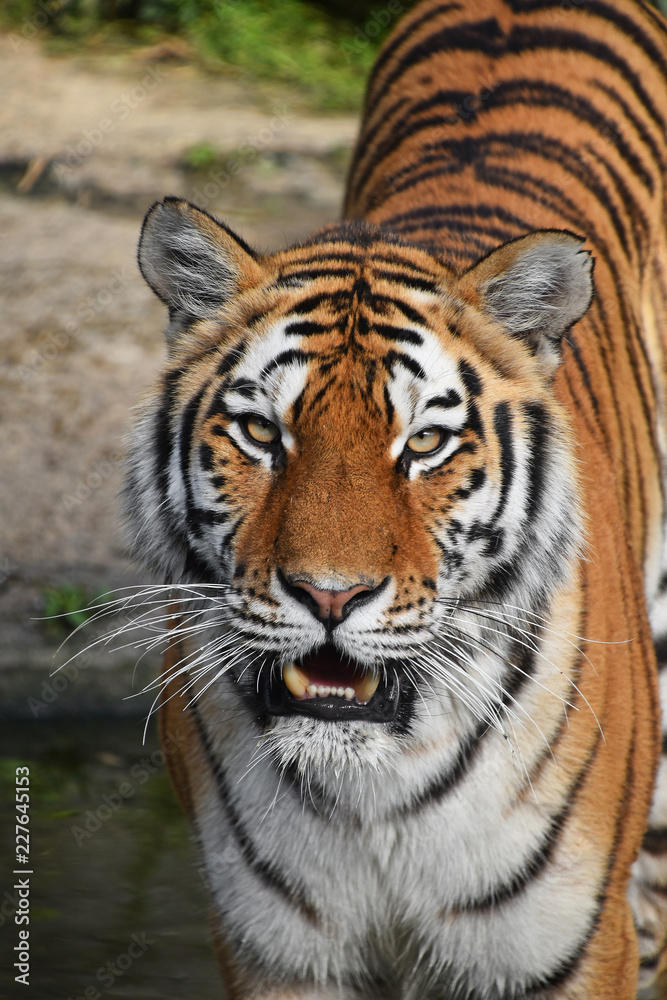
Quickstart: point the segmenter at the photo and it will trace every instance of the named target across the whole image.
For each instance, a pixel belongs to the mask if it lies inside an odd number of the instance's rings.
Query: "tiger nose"
[[[339,591],[329,590],[321,590],[304,581],[295,580],[292,586],[303,589],[315,602],[319,610],[317,616],[324,619],[329,618],[342,620],[347,614],[346,607],[351,598],[360,593],[370,591],[372,587],[360,584],[346,590]]]
[[[354,600],[359,595],[371,595],[377,588],[361,583],[344,590],[321,589],[304,580],[296,579],[288,580],[283,573],[279,572],[281,582],[285,588],[293,597],[308,608],[330,631],[343,621],[349,613],[359,602]]]

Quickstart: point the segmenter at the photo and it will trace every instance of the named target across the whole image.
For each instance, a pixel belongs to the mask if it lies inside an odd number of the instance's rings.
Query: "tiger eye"
[[[245,427],[248,434],[253,440],[261,444],[271,444],[277,441],[280,435],[280,431],[276,424],[260,416],[252,416],[245,419]]]
[[[444,435],[442,429],[435,427],[429,427],[411,436],[406,446],[409,451],[419,454],[427,454],[434,451],[441,445]]]

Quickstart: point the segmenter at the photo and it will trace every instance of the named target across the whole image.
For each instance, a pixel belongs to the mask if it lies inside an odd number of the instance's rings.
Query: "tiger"
[[[425,0],[406,12],[378,51],[348,176],[343,218],[284,251],[260,254],[224,224],[182,198],[169,197],[150,208],[141,231],[138,266],[168,311],[166,367],[142,408],[129,451],[124,504],[135,554],[159,582],[146,590],[141,620],[164,628],[165,664],[156,684],[161,732],[171,734],[170,774],[192,826],[211,896],[211,934],[228,1000],[630,1000],[667,967],[667,746],[661,709],[667,697],[666,413],[667,287],[665,208],[667,32],[662,18],[649,4],[624,0]]]

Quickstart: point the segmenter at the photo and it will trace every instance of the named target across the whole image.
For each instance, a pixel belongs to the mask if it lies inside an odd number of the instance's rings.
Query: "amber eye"
[[[263,445],[270,445],[275,443],[279,440],[280,432],[276,424],[258,415],[251,415],[243,419],[242,425],[248,437],[252,440]]]
[[[423,455],[436,451],[441,445],[445,438],[445,432],[442,428],[434,427],[428,427],[410,437],[406,444],[406,449],[411,452]]]

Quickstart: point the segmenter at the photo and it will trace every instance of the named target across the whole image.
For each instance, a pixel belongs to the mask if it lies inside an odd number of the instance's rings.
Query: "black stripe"
[[[512,229],[516,227],[523,230],[530,228],[528,221],[509,212],[500,205],[491,205],[481,202],[475,202],[471,204],[448,204],[444,205],[428,204],[393,215],[386,220],[386,224],[393,226],[400,226],[403,221],[411,221],[422,218],[426,221],[434,216],[445,215],[459,217],[464,220],[466,225],[472,220],[484,219],[488,220],[497,219],[508,224]]]
[[[367,93],[370,95],[379,74],[384,66],[402,44],[424,24],[440,15],[445,14],[453,10],[462,10],[461,4],[455,3],[446,3],[435,6],[414,20],[409,21],[402,31],[397,32],[386,45],[384,45],[375,62],[367,86]],[[366,108],[366,116],[370,110]],[[386,92],[383,86],[383,93]]]
[[[278,279],[275,283],[274,287],[280,287],[296,279],[301,280],[313,281],[322,278],[341,278],[348,279],[356,273],[351,268],[327,268],[321,267],[303,267],[298,270],[294,270],[284,275],[283,279]],[[354,257],[355,261],[358,261],[358,257]]]
[[[313,411],[317,405],[335,383],[337,378],[331,376],[317,392],[309,404],[308,409],[309,413]]]
[[[526,78],[516,78],[497,83],[482,104],[482,111],[521,105],[533,107],[556,108],[569,113],[579,121],[585,122],[597,133],[607,140],[613,134],[613,146],[631,170],[652,195],[654,188],[653,178],[646,170],[641,160],[619,132],[616,122],[608,118],[589,100],[552,82]],[[420,118],[415,116],[432,109],[441,103],[450,103],[454,97],[461,97],[461,92],[439,91],[434,95],[414,105],[402,123],[398,123],[392,131],[391,142],[384,143],[391,149],[398,147],[404,140],[413,136],[418,132],[448,123],[448,118],[443,116]],[[376,165],[385,155],[382,143],[374,153]]]
[[[610,85],[597,79],[589,79],[589,84],[603,92],[618,105],[627,119],[638,134],[642,142],[648,147],[654,160],[664,165],[665,161],[664,151],[657,144],[643,122],[633,111],[621,95]]]
[[[560,212],[578,231],[583,230],[593,239],[594,226],[582,216],[581,207],[568,197],[562,189],[531,174],[506,167],[503,162],[493,162],[493,158],[511,153],[514,158],[518,151],[532,154],[547,161],[556,163],[588,189],[605,208],[626,254],[628,250],[626,227],[608,192],[592,169],[582,162],[579,152],[558,139],[542,133],[513,131],[506,133],[490,132],[479,138],[469,136],[461,139],[440,140],[426,145],[422,156],[408,166],[385,178],[384,183],[377,191],[371,207],[376,208],[389,195],[393,197],[430,179],[460,173],[472,164],[477,178],[480,182],[515,191],[521,195]],[[553,202],[554,197],[566,206],[567,211]]]
[[[332,329],[336,329],[335,325],[326,325],[311,321],[300,321],[290,323],[286,326],[284,331],[286,335],[303,336],[308,337],[325,333],[329,333]]]
[[[644,87],[639,76],[612,47],[583,32],[552,27],[515,25],[506,36],[494,17],[481,21],[464,23],[442,29],[414,46],[398,62],[396,67],[383,84],[383,92],[387,93],[404,73],[416,64],[437,54],[453,51],[475,51],[496,57],[506,54],[522,54],[539,49],[553,49],[592,57],[607,67],[613,67],[635,92],[639,101],[664,134],[665,124],[650,95]],[[603,9],[607,18],[618,23],[623,20],[622,30],[630,33],[631,37],[637,32],[636,24],[629,18],[621,18],[616,10],[587,0],[587,10]],[[662,56],[650,42],[654,60],[660,68],[664,65]]]
[[[667,828],[651,828],[647,830],[644,836],[642,844],[642,849],[653,856],[663,856],[667,855]]]
[[[203,396],[209,385],[205,385],[188,403],[183,412],[180,424],[180,462],[181,476],[185,494],[186,514],[188,525],[195,537],[200,537],[200,523],[197,513],[196,505],[194,501],[190,476],[190,455],[193,430]]]
[[[285,270],[281,271],[281,277],[306,276],[311,273],[306,267],[312,264],[321,265],[326,263],[334,265],[344,262],[358,265],[363,259],[359,252],[352,249],[345,251],[336,250],[331,253],[322,248],[322,244],[318,244],[318,252],[309,256],[300,256],[292,263],[287,264]],[[350,242],[354,241],[352,229]],[[289,268],[297,268],[300,270],[293,270]]]
[[[474,368],[461,359],[458,364],[459,373],[466,389],[472,396],[479,396],[482,391],[482,385],[480,377]]]
[[[462,22],[444,27],[412,46],[395,64],[393,69],[382,83],[382,94],[392,92],[400,92],[400,88],[394,88],[394,83],[411,67],[437,53],[449,51],[476,51],[499,56],[504,48],[503,43],[504,35],[496,18],[488,18],[477,22]],[[366,111],[367,115],[372,113],[372,105],[369,101]]]
[[[483,896],[475,899],[467,899],[461,903],[446,907],[446,913],[465,913],[489,911],[514,899],[526,890],[543,873],[552,860],[562,833],[573,810],[577,796],[583,784],[591,763],[597,752],[601,737],[598,731],[594,745],[588,753],[586,761],[565,793],[565,804],[559,813],[553,818],[545,835],[509,882],[495,886]]]
[[[301,916],[311,925],[320,926],[322,919],[315,906],[308,898],[303,888],[288,880],[273,864],[261,858],[258,849],[235,808],[226,774],[221,763],[214,755],[212,746],[203,722],[195,705],[191,703],[187,710],[192,715],[205,756],[215,780],[218,793],[240,852],[249,869],[271,890],[279,894],[300,912]]]
[[[384,312],[387,306],[392,306],[411,322],[428,328],[428,322],[425,317],[412,306],[398,299],[388,296],[376,294],[373,300],[373,305],[376,311],[380,311]]]
[[[389,426],[393,423],[394,415],[394,407],[390,397],[388,386],[385,383],[383,392],[386,410],[387,425]]]
[[[461,743],[458,752],[454,761],[444,772],[428,783],[424,790],[410,799],[407,803],[397,809],[394,814],[396,818],[402,819],[414,816],[431,806],[436,805],[452,791],[464,778],[481,750],[485,736],[489,731],[489,726],[487,722],[481,722],[471,736]]]
[[[199,461],[201,466],[204,471],[208,472],[212,472],[215,465],[215,453],[209,444],[203,441],[199,446]]]
[[[498,83],[490,94],[480,104],[485,112],[508,106],[515,107],[521,104],[534,107],[558,108],[575,116],[577,120],[586,122],[592,129],[611,143],[610,135],[614,136],[613,147],[648,190],[653,193],[654,181],[633,149],[623,138],[614,122],[608,118],[588,100],[556,84],[534,79],[521,78]],[[443,115],[419,117],[421,113],[444,103],[460,102],[464,95],[462,91],[440,90],[430,97],[411,106],[401,120],[393,124],[390,135],[372,149],[372,157],[361,176],[360,184],[364,185],[374,170],[404,142],[418,133],[458,122],[458,115]],[[366,145],[370,145],[369,136]]]
[[[447,499],[454,501],[461,499],[466,499],[484,485],[486,481],[486,472],[482,467],[472,470],[470,477],[466,486],[458,487]],[[450,519],[450,527],[455,526],[459,534],[461,526],[454,519]]]
[[[477,442],[469,440],[464,442],[454,451],[447,456],[440,465],[434,468],[423,470],[421,475],[426,476],[432,475],[437,472],[445,466],[450,464],[454,458],[461,454],[475,454],[477,450]]]
[[[415,331],[398,327],[388,324],[373,324],[370,328],[369,332],[374,332],[384,339],[412,344],[418,346],[423,345],[423,339],[421,335]]]
[[[332,292],[320,291],[318,294],[310,296],[291,306],[290,307],[290,314],[302,314],[311,312],[325,305],[330,306],[333,310],[342,312],[350,307],[351,298],[351,294],[349,290],[337,290]]]
[[[501,484],[499,499],[492,520],[497,521],[504,511],[513,481],[515,469],[515,462],[512,427],[512,416],[508,402],[501,402],[496,405],[494,412],[494,428],[500,447],[500,462]]]
[[[246,398],[253,398],[257,391],[258,387],[246,380],[238,379],[226,386],[226,390],[236,392]],[[224,411],[215,411],[219,413]]]
[[[246,343],[239,342],[222,357],[217,369],[217,375],[224,379],[229,373],[240,361],[245,353]]]
[[[470,430],[483,441],[485,440],[485,431],[480,417],[479,410],[474,401],[471,398],[468,402],[466,422],[462,430]]]
[[[654,649],[659,669],[664,669],[667,665],[667,635],[663,635],[655,639]],[[666,749],[663,752],[667,753],[667,744],[665,744]]]
[[[653,39],[641,29],[637,18],[631,18],[614,7],[598,0],[586,0],[586,12],[603,20],[613,23],[621,32],[625,36],[631,38],[650,58],[665,77],[667,70],[667,65],[664,52],[657,48]],[[562,0],[506,0],[509,7],[517,13],[529,12],[535,10],[543,11],[551,7],[562,7]],[[665,36],[665,24],[660,18],[656,24]],[[645,13],[650,12],[648,5],[642,5],[641,10]]]
[[[174,442],[171,422],[172,414],[176,411],[177,396],[180,380],[185,371],[180,368],[166,373],[163,379],[162,401],[157,413],[154,436],[155,458],[155,474],[159,492],[162,500],[166,500],[168,496],[170,465]]]
[[[292,419],[295,424],[299,420],[303,407],[305,390],[303,388],[293,403]]]
[[[526,510],[528,520],[533,520],[541,505],[548,470],[545,467],[546,452],[550,428],[550,419],[546,410],[540,403],[530,403],[522,405],[522,411],[528,424],[530,443],[530,460],[528,464],[529,470],[528,495]]]
[[[608,449],[609,443],[605,427],[599,423],[600,412],[598,400],[593,388],[589,372],[582,356],[581,351],[574,337],[569,333],[565,339],[565,342],[571,351],[580,374],[587,394],[593,408],[600,429],[604,436],[607,447]]]
[[[382,357],[382,363],[392,377],[393,375],[393,365],[396,363],[401,365],[418,378],[424,380],[426,375],[423,369],[413,358],[401,352],[390,350]]]
[[[488,721],[481,721],[476,727],[472,734],[462,741],[454,761],[442,774],[438,775],[406,803],[395,810],[393,816],[401,819],[414,816],[427,808],[437,804],[457,787],[466,776],[480,751],[487,735],[495,730],[490,729]],[[498,702],[498,706],[506,705],[515,700],[523,686],[528,683],[534,671],[533,650],[515,644],[517,662],[521,668],[510,672],[509,677],[504,686],[502,697]],[[458,649],[455,645],[457,636],[451,636],[449,640],[455,655]],[[508,661],[509,668],[514,665]]]
[[[305,365],[313,358],[317,356],[311,352],[307,352],[294,348],[282,352],[265,365],[260,375],[260,379],[264,379],[279,367],[295,362],[301,365]]]
[[[518,234],[516,230],[509,230],[491,226],[471,223],[464,223],[460,220],[455,220],[444,215],[433,218],[427,221],[412,224],[402,223],[399,230],[406,235],[418,233],[426,233],[430,236],[444,229],[451,235],[456,234],[461,242],[467,249],[473,246],[480,251],[479,256],[485,256],[494,248],[515,238]],[[453,258],[458,255],[460,249],[452,247],[441,240],[446,257]]]
[[[379,269],[374,269],[374,277],[378,280],[384,279],[403,286],[407,288],[436,293],[438,291],[438,287],[434,281],[421,278],[409,273]]]
[[[438,406],[446,409],[458,406],[462,403],[462,399],[456,390],[450,389],[443,395],[431,397],[425,402],[425,408]]]

